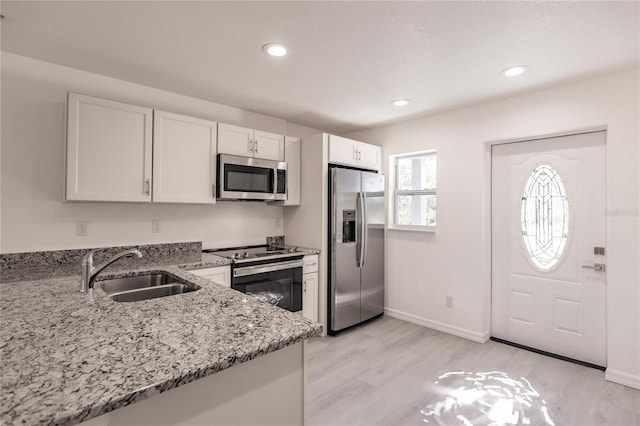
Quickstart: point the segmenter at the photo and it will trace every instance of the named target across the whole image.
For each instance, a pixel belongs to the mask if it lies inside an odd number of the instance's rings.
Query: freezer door
[[[384,197],[385,184],[384,175],[366,172],[362,172],[362,187],[366,218],[364,238],[364,252],[363,266],[361,270],[361,322],[383,313],[384,307],[384,236],[385,220]]]
[[[360,236],[360,223],[361,219],[358,206],[358,197],[361,187],[361,172],[345,169],[331,168],[331,202],[332,206],[331,217],[331,273],[330,282],[331,288],[330,325],[331,331],[337,331],[360,322],[361,305],[360,300],[360,269],[358,265],[358,255],[360,248],[358,240]]]

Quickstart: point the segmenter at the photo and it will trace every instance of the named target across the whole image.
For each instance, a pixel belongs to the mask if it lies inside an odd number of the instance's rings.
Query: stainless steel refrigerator
[[[334,334],[339,331],[369,319],[383,314],[384,296],[384,175],[376,173],[335,167],[330,168],[329,212],[330,251],[329,262],[329,334]]]

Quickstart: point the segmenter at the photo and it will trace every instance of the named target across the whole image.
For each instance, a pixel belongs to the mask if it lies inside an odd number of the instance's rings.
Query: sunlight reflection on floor
[[[456,371],[446,373],[440,376],[433,386],[443,399],[424,407],[420,412],[424,417],[422,422],[444,425],[555,425],[550,415],[545,401],[524,376],[516,379],[510,377],[507,373],[498,371],[486,372],[472,372]]]

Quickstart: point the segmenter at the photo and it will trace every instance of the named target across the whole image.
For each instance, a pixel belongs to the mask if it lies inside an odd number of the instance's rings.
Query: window
[[[558,262],[564,252],[568,237],[569,223],[569,212],[567,196],[563,183],[557,171],[549,165],[543,164],[537,166],[530,174],[524,186],[521,204],[521,227],[524,244],[531,262],[540,270],[545,271],[551,270]]]
[[[393,227],[400,229],[416,229],[420,230],[435,229],[436,223],[436,173],[437,157],[435,151],[424,152],[391,156],[391,166],[394,171],[393,180]]]

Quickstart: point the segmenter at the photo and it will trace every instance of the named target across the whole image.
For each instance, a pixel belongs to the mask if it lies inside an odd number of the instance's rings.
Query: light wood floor
[[[307,396],[308,406],[307,423],[312,426],[327,425],[416,425],[433,424],[450,425],[521,424],[544,425],[640,425],[640,391],[604,380],[604,372],[559,360],[491,341],[481,344],[388,317],[383,317],[338,335],[312,339],[309,346]]]

